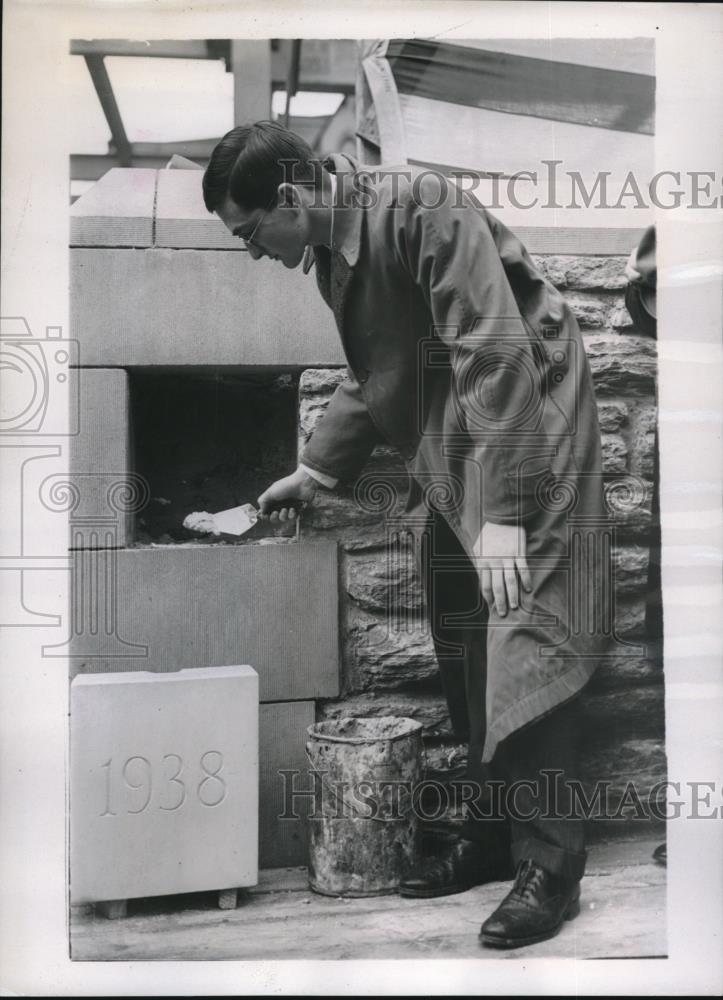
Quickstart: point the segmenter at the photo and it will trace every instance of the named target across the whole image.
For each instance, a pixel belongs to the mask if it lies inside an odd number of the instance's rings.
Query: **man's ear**
[[[281,183],[277,189],[278,195],[278,206],[286,208],[300,208],[302,205],[302,198],[298,187],[288,182]]]

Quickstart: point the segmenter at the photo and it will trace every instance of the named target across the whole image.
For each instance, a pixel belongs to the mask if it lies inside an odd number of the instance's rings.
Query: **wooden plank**
[[[70,461],[71,481],[77,491],[79,503],[70,514],[70,548],[111,548],[127,546],[129,540],[130,517],[120,504],[113,505],[113,498],[122,496],[129,484],[130,459],[129,442],[129,397],[127,372],[116,369],[76,369],[71,372],[71,381],[77,386],[79,405],[79,434],[70,437]]]
[[[308,737],[307,728],[315,722],[315,707],[312,701],[300,702],[276,703],[260,705],[260,749],[259,753],[260,775],[259,858],[260,868],[307,864],[307,833],[304,819],[307,814],[308,799],[300,799],[297,806],[298,819],[279,819],[285,808],[285,781],[280,771],[296,770],[300,772],[291,786],[291,779],[287,778],[289,789],[308,789],[312,787],[305,750]]]
[[[100,250],[76,249],[71,251],[71,335],[80,341],[84,365],[110,367],[154,365],[263,365],[277,367],[344,365],[344,355],[332,315],[319,294],[313,273],[305,276],[300,269],[288,272],[280,263],[267,260],[253,261],[248,254],[228,251],[151,249],[145,250]]]
[[[339,694],[337,549],[334,542],[235,546],[169,546],[116,551],[114,575],[104,574],[107,587],[114,585],[117,593],[104,595],[103,606],[117,604],[116,632],[125,642],[147,647],[146,656],[141,649],[119,650],[91,644],[86,627],[71,639],[72,673],[98,673],[129,670],[170,671],[194,667],[249,663],[259,672],[261,701],[280,701],[333,697]]]
[[[70,210],[70,245],[86,247],[151,247],[152,241],[154,202],[157,171],[145,168],[127,168],[117,167],[111,169],[84,194],[73,203]]]
[[[223,223],[215,216],[208,212],[203,201],[202,188],[202,176],[198,170],[165,170],[159,172],[157,189],[155,245],[161,247],[201,249],[223,249],[244,252],[244,243],[231,235]]]

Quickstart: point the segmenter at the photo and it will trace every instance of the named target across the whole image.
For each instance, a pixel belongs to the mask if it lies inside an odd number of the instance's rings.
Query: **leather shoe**
[[[493,881],[504,881],[512,877],[512,866],[508,851],[490,850],[475,842],[461,839],[446,845],[436,856],[425,859],[400,881],[399,895],[411,898],[431,898],[464,892],[473,887]]]
[[[480,940],[484,945],[500,948],[512,948],[528,945],[546,940],[556,935],[565,921],[575,918],[580,912],[580,885],[578,881],[570,882],[548,872],[531,860],[522,860],[518,867],[513,888],[494,912],[483,924],[480,931]]]

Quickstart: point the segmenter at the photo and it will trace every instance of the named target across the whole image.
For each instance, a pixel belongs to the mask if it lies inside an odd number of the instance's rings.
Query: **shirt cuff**
[[[303,470],[309,476],[317,481],[323,486],[329,489],[334,489],[337,485],[339,481],[338,479],[304,465],[303,463],[299,463],[299,468]]]

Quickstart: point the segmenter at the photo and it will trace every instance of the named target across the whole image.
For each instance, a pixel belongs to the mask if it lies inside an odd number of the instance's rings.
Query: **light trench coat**
[[[467,603],[457,633],[462,656],[451,655],[455,630],[433,634],[453,724],[489,762],[499,742],[574,696],[590,678],[610,637],[609,536],[601,471],[601,441],[591,376],[576,320],[560,293],[542,276],[517,238],[468,194],[442,176],[410,166],[361,169],[350,157],[332,156],[326,166],[337,175],[337,198],[344,198],[344,236],[338,252],[314,251],[319,289],[334,312],[351,378],[338,387],[300,458],[307,467],[349,483],[358,478],[375,445],[385,442],[400,451],[412,482],[405,513],[420,535],[441,526],[437,555],[456,558],[457,578],[438,572],[439,609],[450,603],[449,594]],[[525,526],[533,590],[503,618],[482,600],[475,569],[475,546],[484,522]]]

